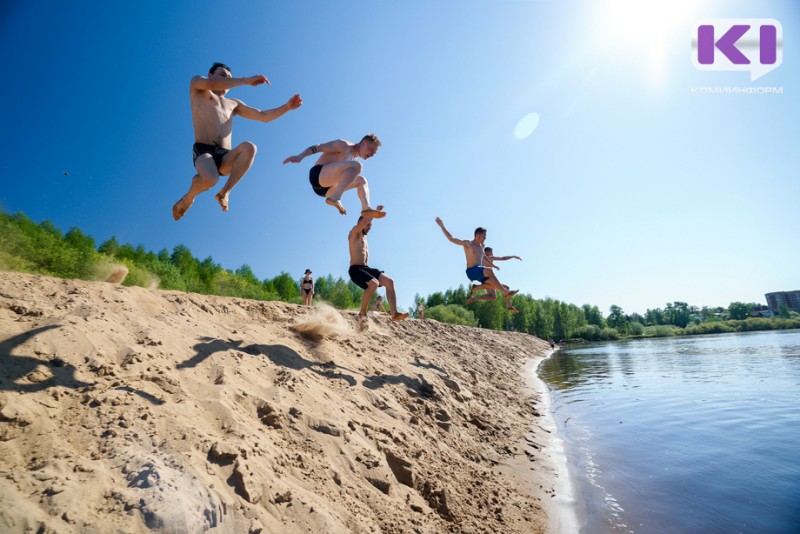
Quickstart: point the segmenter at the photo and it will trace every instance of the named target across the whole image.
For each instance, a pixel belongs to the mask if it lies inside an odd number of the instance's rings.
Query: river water
[[[795,330],[622,341],[582,346],[561,350],[541,364],[537,372],[550,389],[552,410],[566,452],[582,534],[629,533],[715,533],[800,534],[800,331]]]

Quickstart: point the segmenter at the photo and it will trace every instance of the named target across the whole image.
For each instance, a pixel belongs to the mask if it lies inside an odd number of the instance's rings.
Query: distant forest
[[[75,227],[64,233],[50,222],[35,223],[22,213],[12,214],[0,210],[0,270],[14,271],[85,280],[105,280],[117,264],[129,269],[122,285],[148,287],[269,301],[280,301],[301,304],[300,280],[283,271],[273,278],[258,279],[247,264],[235,270],[226,269],[209,257],[199,261],[185,245],[177,245],[172,250],[148,251],[141,245],[122,244],[114,237],[97,246],[92,237]],[[550,298],[535,299],[528,295],[517,294],[511,300],[518,313],[508,313],[501,298],[466,304],[467,287],[460,286],[423,297],[416,295],[414,302],[424,302],[424,317],[444,322],[492,329],[525,332],[544,339],[597,341],[634,337],[655,337],[779,329],[800,328],[800,314],[783,308],[777,318],[750,317],[759,304],[734,302],[726,308],[695,307],[683,302],[667,303],[664,309],[647,310],[644,315],[626,313],[618,306],[612,305],[606,317],[596,306],[585,304],[580,307]],[[359,308],[363,291],[350,281],[328,275],[315,278],[315,297],[339,309]],[[417,307],[412,305],[411,316],[417,316]]]

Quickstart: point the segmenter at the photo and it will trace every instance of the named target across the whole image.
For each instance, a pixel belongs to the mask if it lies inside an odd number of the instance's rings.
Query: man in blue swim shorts
[[[475,231],[473,240],[456,239],[446,229],[441,219],[438,216],[435,220],[449,241],[464,248],[467,264],[466,274],[471,281],[477,281],[486,289],[498,291],[504,295],[507,310],[515,314],[517,311],[510,302],[510,298],[518,292],[518,290],[511,291],[498,280],[491,267],[484,265],[485,252],[484,247],[487,232],[485,228],[478,227]],[[473,301],[468,299],[467,304]]]
[[[196,76],[190,82],[190,98],[195,137],[193,149],[193,160],[197,173],[193,178],[189,191],[172,207],[173,218],[178,221],[191,206],[198,194],[211,188],[217,184],[221,175],[229,175],[228,180],[215,196],[223,211],[227,211],[229,192],[241,179],[253,163],[257,148],[252,142],[246,141],[232,149],[232,133],[233,117],[240,116],[247,119],[269,122],[302,105],[301,95],[296,94],[280,107],[262,111],[248,106],[238,99],[226,98],[227,91],[235,87],[245,85],[257,86],[265,83],[269,86],[269,81],[263,74],[242,78],[233,78],[230,69],[222,63],[214,63],[208,73],[208,77]]]

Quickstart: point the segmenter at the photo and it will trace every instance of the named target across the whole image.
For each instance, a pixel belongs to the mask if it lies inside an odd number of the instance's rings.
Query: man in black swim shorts
[[[247,119],[269,122],[302,105],[300,94],[295,94],[283,105],[274,109],[262,111],[248,106],[238,99],[225,98],[228,91],[236,86],[270,84],[264,75],[233,79],[229,68],[221,63],[214,63],[210,69],[207,77],[195,76],[190,82],[190,98],[195,136],[195,143],[193,147],[193,160],[197,173],[192,179],[190,189],[172,208],[173,218],[178,221],[191,206],[196,196],[217,184],[221,175],[229,175],[228,180],[215,196],[223,211],[227,211],[229,192],[241,179],[253,163],[257,147],[247,140],[232,149],[231,144],[233,117],[240,116]]]
[[[396,306],[396,297],[393,280],[382,271],[368,266],[368,243],[366,237],[371,228],[374,217],[367,215],[360,216],[357,223],[351,230],[348,237],[350,256],[350,263],[349,274],[352,281],[364,290],[359,316],[360,320],[366,317],[368,305],[374,292],[381,286],[386,288],[386,297],[389,303],[391,316],[393,321],[403,320],[408,317],[408,313],[399,313]],[[383,206],[377,206],[378,211],[382,210]]]
[[[370,203],[368,183],[361,174],[362,164],[358,162],[356,158],[368,159],[375,155],[382,144],[375,134],[367,134],[358,143],[354,143],[340,139],[316,145],[312,145],[297,155],[287,157],[283,163],[298,163],[306,157],[317,153],[321,154],[319,158],[309,172],[309,181],[314,192],[325,199],[327,204],[337,208],[342,215],[347,213],[341,202],[341,198],[344,192],[351,189],[356,189],[362,205],[361,215],[376,218],[385,217],[385,212],[371,208]]]

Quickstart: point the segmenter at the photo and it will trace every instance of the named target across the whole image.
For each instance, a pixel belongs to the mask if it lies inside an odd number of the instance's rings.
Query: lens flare
[[[515,137],[519,139],[524,139],[530,136],[535,131],[539,124],[540,119],[539,114],[534,112],[526,115],[517,123],[514,132]]]

